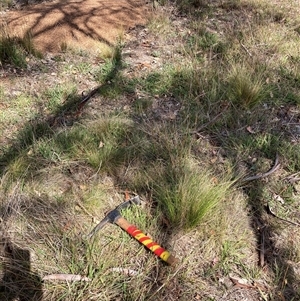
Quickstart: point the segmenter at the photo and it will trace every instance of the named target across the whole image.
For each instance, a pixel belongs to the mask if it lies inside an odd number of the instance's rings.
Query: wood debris
[[[85,276],[74,274],[50,274],[52,275],[47,275],[42,278],[43,282],[45,280],[50,280],[67,281],[91,281],[91,279]]]

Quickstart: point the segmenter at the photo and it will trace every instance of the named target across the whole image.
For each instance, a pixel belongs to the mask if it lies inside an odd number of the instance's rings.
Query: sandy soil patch
[[[2,20],[7,24],[9,32],[15,36],[22,37],[27,34],[32,35],[36,49],[43,52],[59,52],[67,47],[74,48],[96,50],[104,44],[111,45],[128,29],[145,23],[147,15],[147,8],[144,0],[120,0],[116,1],[106,0],[58,0],[53,2],[46,2],[23,6],[22,9],[12,10],[2,15]]]

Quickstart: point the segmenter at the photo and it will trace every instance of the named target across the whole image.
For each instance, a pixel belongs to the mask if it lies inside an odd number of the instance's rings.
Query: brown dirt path
[[[41,52],[58,52],[67,46],[73,48],[96,50],[102,44],[112,45],[123,32],[137,25],[141,25],[146,22],[147,10],[146,4],[144,0],[119,0],[115,1],[111,0],[58,0],[56,1],[24,6],[22,10],[16,10],[8,11],[3,17],[10,33],[15,36],[22,37],[26,34],[30,33],[33,37],[34,47]]]

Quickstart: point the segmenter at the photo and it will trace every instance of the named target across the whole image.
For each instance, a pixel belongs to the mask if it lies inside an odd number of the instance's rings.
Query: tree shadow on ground
[[[111,46],[115,43],[122,30],[144,23],[145,19],[145,4],[143,1],[135,2],[127,0],[118,3],[100,0],[93,1],[87,0],[73,1],[57,1],[41,3],[36,5],[23,6],[22,10],[10,12],[7,17],[7,29],[15,34],[23,36],[30,34],[34,40],[36,48],[40,51],[45,51],[56,52],[62,50],[63,45],[72,47],[74,45],[90,48],[92,44],[91,40],[99,41]],[[24,25],[26,20],[26,27]]]
[[[53,114],[50,114],[46,116],[42,116],[42,113],[34,119],[27,122],[19,132],[13,144],[6,149],[0,157],[0,177],[4,175],[6,171],[6,167],[12,162],[26,149],[27,149],[37,141],[43,138],[50,138],[63,128],[70,127],[76,122],[80,120],[82,116],[82,112],[83,108],[90,99],[96,95],[100,95],[108,89],[110,88],[110,81],[115,78],[122,67],[121,49],[117,48],[114,59],[112,61],[112,67],[103,80],[104,84],[100,85],[84,96],[76,94],[72,94],[68,95],[62,105],[57,107]]]
[[[299,288],[300,280],[295,273],[293,267],[285,256],[292,251],[288,248],[277,248],[275,234],[278,230],[274,229],[274,220],[272,221],[275,217],[269,214],[268,208],[264,203],[263,190],[264,188],[262,183],[256,182],[258,183],[252,183],[249,187],[244,189],[249,198],[248,202],[251,212],[250,218],[254,233],[256,234],[257,240],[258,264],[262,269],[262,270],[267,272],[270,270],[276,282],[275,294],[274,298],[289,300],[298,300],[300,296]]]

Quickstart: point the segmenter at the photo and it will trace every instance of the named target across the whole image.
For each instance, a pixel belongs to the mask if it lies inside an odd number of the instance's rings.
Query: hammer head
[[[113,223],[115,223],[117,219],[121,216],[120,213],[121,210],[126,208],[134,204],[137,205],[141,204],[141,202],[139,196],[135,196],[127,201],[122,203],[113,210],[109,212],[101,222],[97,224],[95,228],[87,235],[87,238],[91,238],[94,234],[105,226],[108,222]]]
[[[126,208],[127,208],[132,205],[139,205],[141,204],[141,200],[140,200],[139,196],[135,196],[127,201],[122,203],[119,205],[113,210],[109,212],[106,216],[109,222],[114,223],[120,216],[120,211]]]
[[[139,205],[141,204],[141,200],[140,200],[139,196],[135,196],[125,202],[121,203],[120,205],[116,207],[117,210],[121,210],[126,208],[132,205]]]

